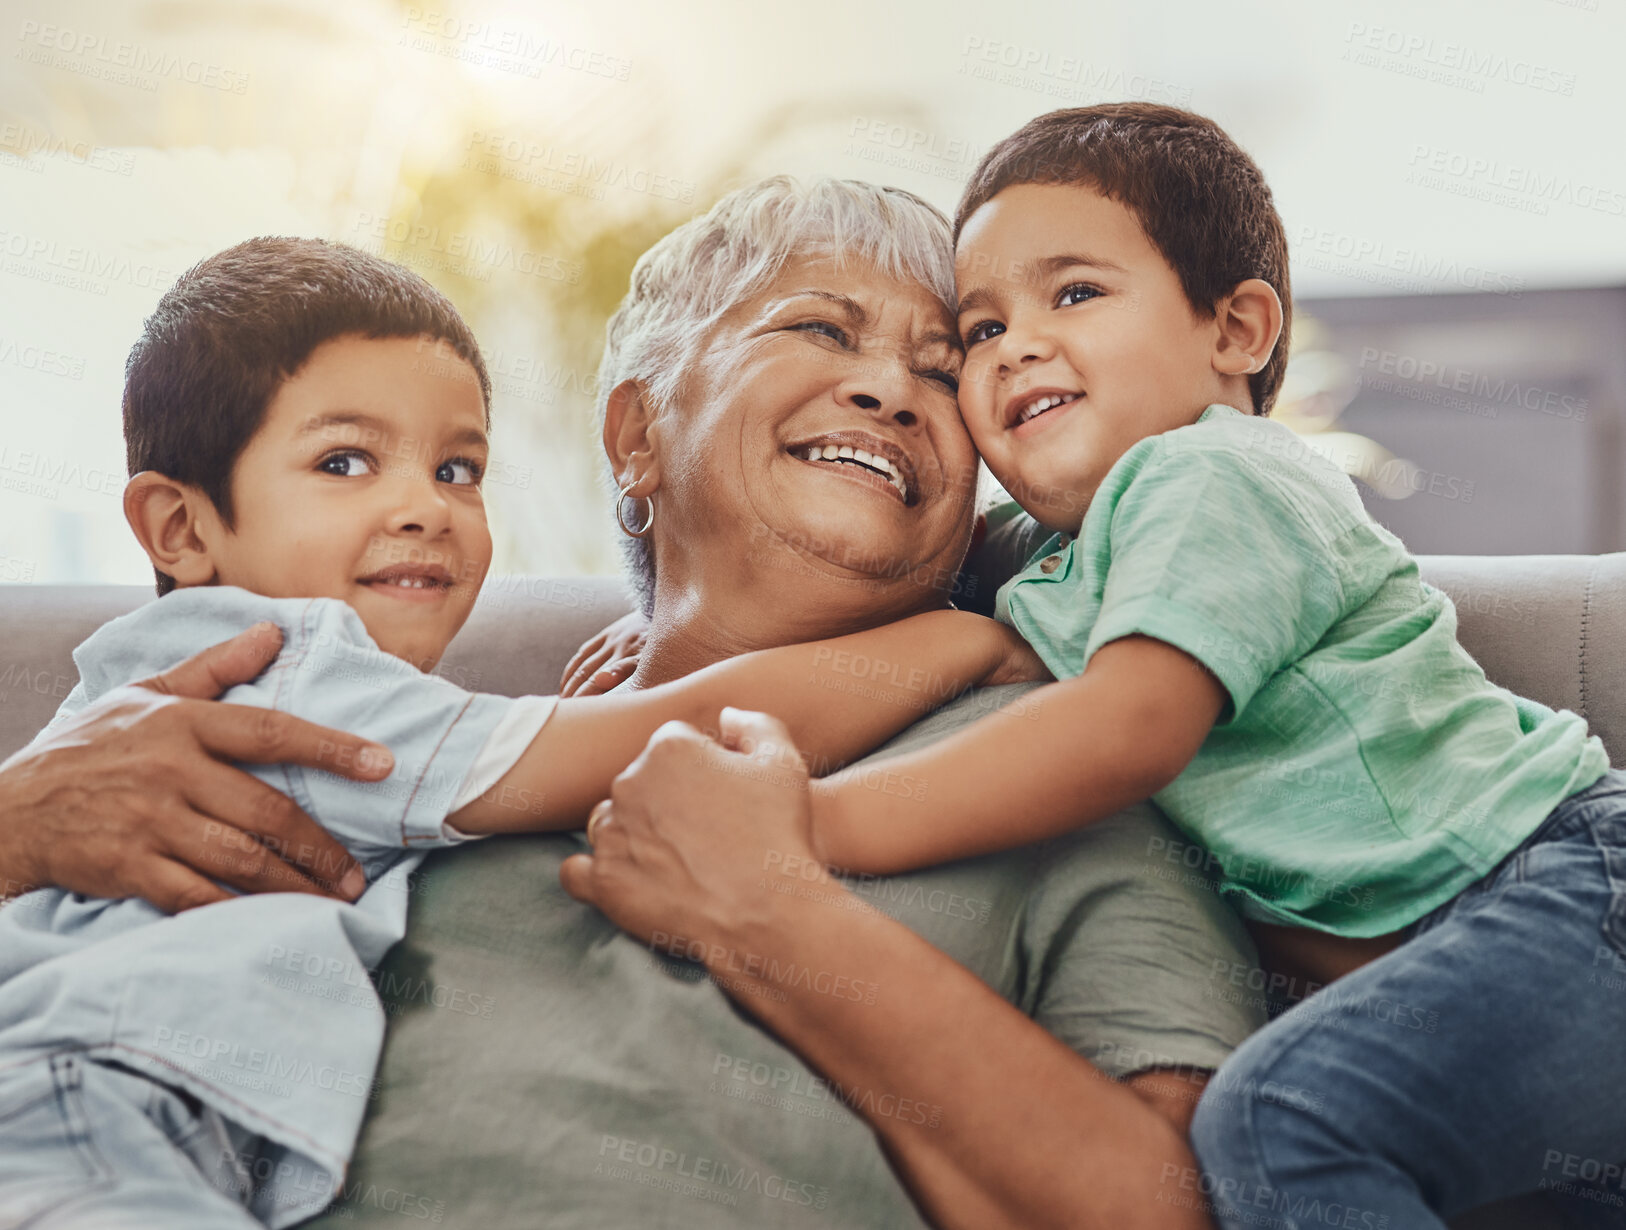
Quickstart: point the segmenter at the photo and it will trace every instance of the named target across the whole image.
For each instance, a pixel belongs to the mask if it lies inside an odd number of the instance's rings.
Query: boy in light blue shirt
[[[1028,696],[1046,720],[1036,724],[999,714],[885,766],[924,782],[931,808],[891,800],[883,810],[842,773],[813,784],[815,845],[830,864],[884,874],[1047,838],[1151,796],[1210,858],[1222,892],[1249,921],[1269,965],[1327,986],[1245,1042],[1207,1086],[1192,1131],[1203,1174],[1170,1168],[1157,1201],[1210,1208],[1225,1226],[1422,1228],[1515,1192],[1577,1190],[1576,1215],[1620,1225],[1626,1205],[1626,999],[1598,975],[1626,964],[1626,781],[1581,719],[1496,688],[1455,640],[1455,611],[1397,539],[1370,519],[1348,478],[1288,429],[1265,418],[1281,386],[1291,312],[1285,234],[1259,169],[1212,121],[1170,107],[1112,104],[1041,116],[989,151],[974,173],[956,220],[962,416],[989,469],[1049,536],[998,595],[998,611],[1030,640],[1059,681]]]
[[[792,647],[739,656],[660,687],[584,701],[475,695],[429,673],[469,614],[492,557],[480,484],[488,459],[488,378],[473,337],[450,304],[416,275],[351,248],[313,240],[259,239],[203,261],[163,297],[128,362],[124,412],[131,472],[125,515],[154,566],[161,598],[100,629],[74,652],[81,679],[55,720],[263,622],[281,627],[283,650],[259,678],[225,693],[227,702],[277,709],[370,738],[393,752],[393,772],[372,784],[289,765],[246,766],[337,836],[364,868],[369,885],[354,904],[305,892],[239,897],[167,918],[143,901],[92,899],[53,889],[22,895],[0,911],[0,1225],[211,1227],[294,1224],[320,1211],[339,1190],[369,1096],[383,1034],[383,1014],[368,973],[404,932],[410,874],[426,850],[488,832],[576,828],[661,723],[676,719],[715,729],[725,701],[778,709],[813,755],[844,763],[915,719],[909,689],[877,681],[878,698],[849,698],[823,687],[829,647]],[[1001,679],[1030,652],[995,621],[943,610],[881,630],[895,653],[922,629],[952,623],[965,650],[945,671],[966,686]],[[220,825],[222,860],[252,858],[240,833]]]

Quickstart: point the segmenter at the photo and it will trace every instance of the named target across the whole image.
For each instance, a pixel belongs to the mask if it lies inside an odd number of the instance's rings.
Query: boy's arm
[[[830,866],[863,873],[890,874],[1021,845],[1069,831],[1152,796],[1175,779],[1194,756],[1224,708],[1229,693],[1209,671],[1188,654],[1152,637],[1132,634],[1098,649],[1082,675],[1029,692],[1015,703],[918,752],[852,769],[813,783],[813,840],[821,858]],[[873,789],[876,773],[911,783],[907,792]]]
[[[948,610],[931,612],[846,637],[759,651],[717,663],[678,680],[646,690],[578,700],[564,699],[528,749],[493,789],[447,818],[462,833],[559,830],[580,827],[592,805],[608,795],[614,778],[638,756],[659,726],[676,719],[715,732],[722,708],[731,706],[768,712],[785,722],[808,763],[819,773],[854,759],[970,687],[1047,676],[1033,652],[1012,629],[982,616]]]

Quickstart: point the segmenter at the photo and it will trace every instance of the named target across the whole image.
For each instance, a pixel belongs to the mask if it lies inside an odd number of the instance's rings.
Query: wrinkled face
[[[493,551],[480,486],[488,455],[484,406],[476,372],[446,345],[413,338],[368,339],[349,335],[323,344],[273,398],[262,426],[239,457],[232,476],[234,530],[217,528],[209,545],[218,584],[235,585],[269,597],[333,597],[351,604],[380,648],[430,670],[471,611]]]
[[[809,254],[788,262],[770,286],[726,315],[691,368],[677,404],[657,420],[661,480],[659,559],[669,550],[741,552],[762,568],[801,567],[856,581],[917,586],[916,602],[949,586],[962,559],[973,513],[977,455],[956,410],[955,391],[960,358],[949,313],[923,285],[890,279],[862,262]]]
[[[1114,463],[1139,440],[1194,422],[1206,406],[1225,399],[1221,378],[1212,365],[1217,324],[1194,313],[1175,272],[1126,206],[1085,187],[1025,184],[1004,189],[966,220],[956,253],[959,334],[967,350],[959,400],[965,422],[991,472],[1029,513],[1053,530],[1076,534],[1091,498]]]

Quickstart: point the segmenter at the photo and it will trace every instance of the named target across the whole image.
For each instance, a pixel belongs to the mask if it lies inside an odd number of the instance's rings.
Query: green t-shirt
[[[1213,855],[1223,894],[1247,917],[1362,938],[1395,931],[1455,896],[1504,858],[1560,801],[1595,782],[1609,767],[1605,749],[1578,714],[1554,711],[1492,684],[1458,641],[1452,601],[1424,581],[1404,544],[1368,516],[1349,478],[1282,424],[1213,404],[1194,424],[1138,442],[1111,468],[1088,508],[1077,540],[1053,535],[997,594],[996,613],[1025,636],[1059,679],[1079,675],[1100,646],[1130,634],[1146,634],[1181,649],[1207,666],[1227,690],[1229,702],[1189,767],[1155,799],[1180,829]]]
[[[421,1220],[445,1230],[593,1230],[654,1226],[667,1230],[924,1230],[925,1224],[858,1113],[818,1074],[749,1017],[696,967],[653,950],[559,888],[560,861],[585,847],[578,834],[494,838],[432,853],[413,880],[408,932],[376,976],[390,1022],[373,1100],[339,1204],[304,1228],[402,1227]],[[1149,804],[1050,841],[894,877],[851,879],[859,904],[897,917],[1114,1079],[1157,1065],[1215,1068],[1265,1019],[1267,985],[1241,923],[1212,890],[1202,859]],[[926,745],[1020,700],[1031,684],[971,691],[921,720],[873,755],[877,760]],[[865,1090],[878,1113],[928,1124],[943,1113],[931,1088]],[[986,1044],[964,1035],[967,1055]]]

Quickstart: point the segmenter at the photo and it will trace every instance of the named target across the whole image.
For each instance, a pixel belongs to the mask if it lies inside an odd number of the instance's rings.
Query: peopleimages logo
[[[1411,293],[1445,286],[1505,295],[1517,299],[1525,288],[1525,279],[1412,246],[1394,245],[1377,238],[1302,225],[1295,236],[1294,263]]]
[[[20,39],[24,45],[16,55],[23,60],[154,91],[159,80],[168,79],[239,95],[246,93],[251,75],[232,68],[130,42],[110,39],[99,33],[27,20],[21,22]]]
[[[13,450],[8,444],[0,444],[0,486],[53,499],[64,489],[77,489],[111,497],[120,497],[127,479],[121,468],[82,467],[78,462],[31,450]]]
[[[543,68],[560,68],[619,81],[629,80],[633,62],[600,50],[571,45],[518,27],[410,6],[403,13],[399,45],[493,68],[517,72],[535,79]]]
[[[134,168],[135,156],[131,151],[95,145],[83,140],[70,140],[17,123],[0,124],[0,153],[27,159],[53,158],[121,175],[129,175]]]
[[[106,295],[108,282],[122,282],[140,289],[161,289],[174,280],[172,272],[165,268],[119,255],[110,255],[93,249],[25,233],[0,230],[0,256],[6,257],[5,271],[68,287]]]
[[[697,187],[695,182],[621,161],[512,135],[475,132],[468,138],[463,167],[529,182],[542,182],[538,177],[547,172],[569,180],[581,180],[597,189],[607,187],[687,204],[693,201]]]
[[[398,248],[389,258],[408,265],[426,261],[432,267],[443,267],[478,280],[488,280],[493,269],[575,285],[581,281],[583,266],[580,261],[523,248],[503,239],[494,239],[406,220],[361,212],[353,229],[380,243]]]
[[[1190,104],[1191,90],[1186,86],[1111,65],[1098,64],[1048,47],[1026,46],[970,35],[964,41],[960,73],[980,80],[1021,87],[1065,101],[1079,103],[1109,99],[1130,99],[1184,107]]]
[[[45,375],[58,376],[74,380],[82,379],[85,371],[85,360],[81,357],[0,335],[0,366],[11,366]]]
[[[1618,217],[1626,215],[1626,193],[1617,189],[1562,174],[1514,164],[1498,159],[1416,142],[1411,148],[1409,181],[1425,187],[1442,188],[1447,181],[1457,183],[1462,190],[1455,193],[1501,204],[1513,203],[1501,197],[1517,199],[1532,207],[1529,212],[1544,213],[1550,204],[1566,205]]]
[[[690,1154],[654,1143],[604,1134],[601,1139],[595,1172],[618,1178],[634,1176],[616,1173],[615,1166],[636,1167],[640,1171],[662,1174],[697,1185],[711,1186],[732,1193],[755,1194],[771,1200],[822,1210],[828,1205],[828,1192],[824,1187],[810,1182],[801,1182],[773,1173],[765,1173],[753,1167],[729,1165],[728,1161]]]
[[[295,1085],[364,1098],[371,1089],[372,1075],[244,1044],[240,1042],[162,1026],[155,1030],[154,1041],[159,1051],[197,1061],[183,1066],[207,1080],[285,1097],[291,1096]]]
[[[1447,392],[1466,395],[1483,403],[1502,406],[1514,406],[1564,419],[1585,422],[1590,404],[1587,399],[1454,365],[1416,356],[1363,346],[1359,362],[1365,387],[1367,369],[1374,369],[1380,375],[1434,387]]]
[[[1389,27],[1350,22],[1343,39],[1349,48],[1344,58],[1353,63],[1376,67],[1395,66],[1409,76],[1483,92],[1484,82],[1494,81],[1567,97],[1573,96],[1577,79],[1575,75],[1523,57]]]

